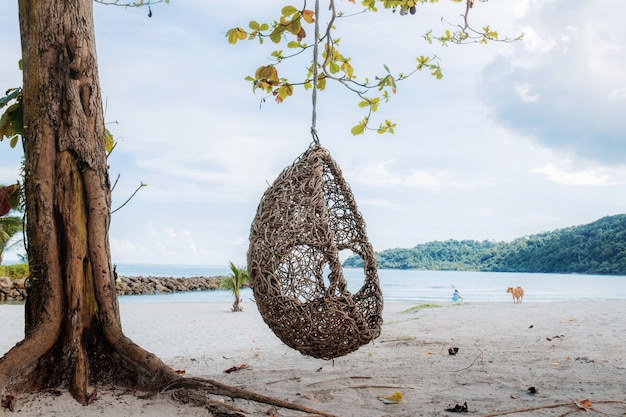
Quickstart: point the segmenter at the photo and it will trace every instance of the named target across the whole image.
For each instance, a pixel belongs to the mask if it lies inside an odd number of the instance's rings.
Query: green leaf
[[[379,128],[378,131],[379,134],[388,133],[394,134],[395,133],[394,129],[397,125],[386,119],[384,124],[381,123]]]
[[[432,36],[432,30],[430,30],[423,36],[426,41],[430,44],[432,44],[432,39],[431,34]]]
[[[376,0],[363,0],[362,3],[362,5],[375,12],[377,11],[377,10],[376,6],[375,8]]]
[[[293,6],[286,6],[282,8],[281,13],[284,16],[290,16],[298,12],[298,9]]]
[[[302,28],[301,27],[300,20],[298,19],[299,20],[294,20],[287,25],[287,30],[294,35],[296,35],[297,36],[300,32]]]
[[[250,21],[249,25],[250,29],[257,31],[260,30],[260,26],[258,22],[254,21]]]
[[[376,112],[380,103],[380,99],[377,97],[373,98],[370,103],[371,110],[372,112]]]
[[[4,137],[11,138],[14,134],[13,130],[11,126],[11,121],[10,117],[6,111],[1,117],[0,115],[0,141],[4,139]]]
[[[345,72],[349,79],[352,79],[354,70],[352,66],[349,62],[350,58],[349,58],[345,60],[341,66],[341,69]]]
[[[326,78],[323,74],[319,74],[321,75],[318,75],[317,89],[321,91],[325,89],[326,83]]]
[[[20,87],[16,88],[15,88],[7,90],[6,94],[8,94],[4,97],[0,98],[0,108],[4,107],[5,106],[12,100],[17,99],[21,95],[21,91],[22,91]]]
[[[269,36],[271,40],[275,43],[280,43],[281,39],[282,41],[282,36],[285,30],[285,27],[281,25],[277,25]]]
[[[293,94],[293,86],[288,84],[282,84],[278,89],[277,94],[281,101],[290,96]]]
[[[352,128],[351,131],[352,135],[359,135],[364,133],[366,125],[362,122]]]
[[[230,44],[236,44],[238,40],[242,40],[246,39],[248,35],[246,31],[244,29],[238,28],[233,28],[228,31],[226,35],[227,39]]]
[[[0,118],[0,141],[3,137],[12,138],[16,135],[23,135],[23,125],[22,102],[16,102],[7,108]]]
[[[415,59],[419,62],[418,63],[417,69],[420,70],[421,70],[423,66],[427,64],[430,59],[430,58],[422,56],[419,57]]]
[[[431,73],[432,75],[436,77],[436,79],[441,79],[443,76],[443,74],[440,67],[437,65],[431,65],[432,72]]]
[[[111,153],[113,149],[115,146],[115,141],[113,136],[111,132],[107,129],[105,129],[105,151],[107,154]]]

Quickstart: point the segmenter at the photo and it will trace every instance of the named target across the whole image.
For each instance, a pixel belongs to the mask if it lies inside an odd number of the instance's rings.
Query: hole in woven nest
[[[361,289],[365,282],[366,277],[363,268],[344,268],[342,265],[342,269],[347,282],[347,287],[349,292],[353,294],[357,292]],[[347,259],[357,254],[347,248],[339,252],[339,258],[342,263]],[[331,272],[329,268],[327,272]]]

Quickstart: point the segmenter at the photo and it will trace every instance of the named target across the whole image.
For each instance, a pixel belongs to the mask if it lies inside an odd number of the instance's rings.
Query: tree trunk
[[[26,208],[29,265],[31,273],[26,306],[25,339],[0,359],[0,395],[12,391],[29,391],[55,386],[67,386],[74,397],[83,404],[87,403],[89,386],[111,383],[143,389],[158,389],[180,377],[156,357],[134,344],[122,332],[108,238],[110,215],[110,186],[105,152],[103,110],[98,78],[91,0],[19,0],[19,18],[22,46],[24,86],[23,95]]]

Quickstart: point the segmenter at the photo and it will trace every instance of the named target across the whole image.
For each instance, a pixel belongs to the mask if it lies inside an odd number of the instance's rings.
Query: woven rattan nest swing
[[[364,220],[358,211],[352,193],[339,168],[326,149],[315,143],[290,166],[286,168],[264,194],[251,227],[248,266],[249,279],[259,311],[267,325],[285,344],[307,355],[323,359],[331,359],[350,353],[379,336],[381,330],[383,302],[373,250],[366,236]],[[346,248],[363,259],[365,279],[362,286],[354,295],[348,290],[338,253]]]

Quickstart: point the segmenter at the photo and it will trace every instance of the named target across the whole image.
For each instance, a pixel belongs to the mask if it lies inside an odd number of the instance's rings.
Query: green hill
[[[437,241],[421,244],[409,249],[400,248],[386,250],[375,253],[379,268],[437,270],[562,273],[626,275],[626,214],[621,214],[602,218],[589,224],[570,227],[519,238],[509,242],[458,240]],[[362,267],[362,259],[354,255],[343,262],[344,267]]]

